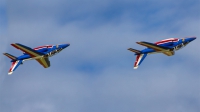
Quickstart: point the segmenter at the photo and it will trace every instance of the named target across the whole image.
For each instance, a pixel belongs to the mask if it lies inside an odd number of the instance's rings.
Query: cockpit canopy
[[[56,48],[59,48],[59,45],[57,43]]]

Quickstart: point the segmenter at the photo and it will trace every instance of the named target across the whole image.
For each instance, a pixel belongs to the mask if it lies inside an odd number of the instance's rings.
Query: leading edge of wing
[[[12,46],[18,49],[19,49],[24,52],[28,54],[32,57],[36,57],[39,56],[44,55],[44,54],[35,50],[31,49],[31,48],[24,45],[17,43],[13,43],[15,44],[11,44]]]
[[[166,51],[171,49],[168,47],[157,45],[152,43],[141,41],[142,42],[137,42],[135,43],[139,44],[143,46],[147,46],[146,47],[154,49],[156,51],[163,51],[167,50]]]

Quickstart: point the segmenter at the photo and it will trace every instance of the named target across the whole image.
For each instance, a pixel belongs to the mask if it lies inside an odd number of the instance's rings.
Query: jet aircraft
[[[129,50],[135,53],[136,57],[136,60],[134,64],[134,69],[137,69],[138,67],[142,62],[148,54],[161,53],[162,53],[168,56],[171,56],[175,54],[175,50],[176,51],[182,48],[192,41],[196,39],[196,37],[188,37],[184,38],[180,38],[182,39],[176,38],[171,38],[159,41],[155,43],[151,43],[143,41],[139,42],[136,42],[136,43],[146,47],[148,47],[140,51],[135,49],[130,48],[127,50]]]
[[[22,51],[23,51],[23,55],[22,55],[18,57],[16,57],[8,53],[2,53],[6,56],[11,59],[12,64],[8,73],[10,75],[12,74],[15,69],[16,71],[16,69],[19,65],[23,64],[24,61],[31,60],[35,60],[39,62],[44,68],[46,68],[50,67],[50,63],[49,58],[50,57],[58,53],[70,45],[71,44],[65,44],[51,45],[47,45],[41,46],[34,48],[33,49],[24,45],[17,43],[12,43],[14,44],[10,44],[14,47]]]

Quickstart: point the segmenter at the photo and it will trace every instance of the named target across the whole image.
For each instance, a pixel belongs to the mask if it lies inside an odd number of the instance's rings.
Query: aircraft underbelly
[[[19,56],[18,59],[18,60],[22,60],[31,58],[30,55],[26,54],[26,55]]]
[[[153,49],[149,48],[142,50],[142,53],[146,53],[149,54],[157,52]]]

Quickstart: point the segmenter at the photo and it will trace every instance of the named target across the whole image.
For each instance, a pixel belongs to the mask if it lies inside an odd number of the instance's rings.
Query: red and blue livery
[[[35,60],[39,62],[44,68],[46,68],[50,67],[50,63],[49,58],[50,57],[58,53],[70,45],[71,44],[65,44],[51,45],[47,45],[41,46],[34,48],[33,49],[24,45],[17,43],[12,43],[14,44],[10,44],[14,47],[22,51],[23,53],[24,54],[18,57],[16,57],[8,53],[2,53],[6,56],[11,59],[12,64],[8,73],[10,75],[12,74],[15,69],[16,71],[16,69],[19,65],[23,64],[24,61],[31,60]]]
[[[130,48],[127,50],[129,50],[135,53],[136,57],[136,60],[134,64],[134,69],[137,69],[138,67],[146,57],[148,54],[161,53],[162,53],[168,56],[171,56],[175,54],[175,50],[176,51],[186,46],[187,44],[196,39],[196,37],[187,37],[183,38],[180,38],[182,39],[176,38],[171,38],[159,41],[155,43],[151,43],[143,41],[139,42],[136,42],[136,43],[146,47],[148,47],[144,49],[140,51],[141,50],[138,50]]]

